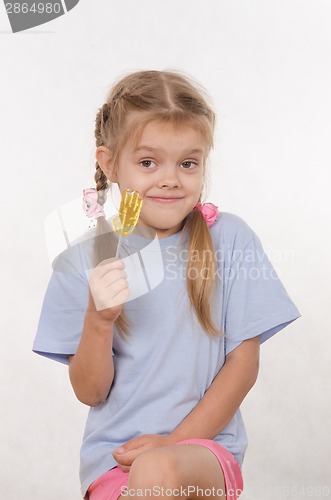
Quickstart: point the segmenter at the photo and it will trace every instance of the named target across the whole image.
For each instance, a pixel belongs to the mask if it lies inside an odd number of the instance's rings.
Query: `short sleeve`
[[[301,316],[299,311],[287,293],[275,270],[263,249],[261,242],[255,233],[251,230],[251,237],[243,249],[237,248],[233,253],[235,257],[225,270],[225,319],[224,323],[225,343],[225,356],[245,340],[259,335],[261,344]]]
[[[68,355],[75,353],[79,343],[84,321],[85,314],[88,302],[88,281],[86,275],[78,270],[74,263],[73,259],[69,258],[65,255],[61,255],[54,267],[44,298],[36,334],[33,346],[33,351],[49,358],[63,363],[68,364]]]

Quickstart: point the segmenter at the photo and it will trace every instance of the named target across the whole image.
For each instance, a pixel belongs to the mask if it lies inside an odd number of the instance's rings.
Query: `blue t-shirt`
[[[245,340],[259,335],[261,344],[299,317],[300,313],[282,285],[257,236],[244,220],[234,214],[223,212],[210,228],[217,263],[214,296],[211,306],[214,325],[225,332],[225,337],[210,337],[203,331],[190,305],[186,287],[187,236],[180,240],[181,232],[160,240],[157,245],[146,245],[146,239],[134,234],[122,238],[122,246],[137,258],[132,267],[126,265],[130,289],[135,287],[135,298],[125,303],[124,308],[131,323],[130,336],[124,341],[114,327],[113,353],[115,376],[109,396],[103,404],[90,409],[86,425],[81,452],[80,476],[83,496],[91,483],[103,473],[117,465],[111,452],[127,441],[144,434],[167,434],[173,431],[198,403],[225,362],[225,356]],[[37,353],[68,364],[68,355],[75,353],[79,343],[88,299],[88,263],[86,257],[92,248],[85,244],[71,249],[62,256],[62,264],[53,271],[45,296],[33,349]],[[229,450],[241,466],[247,445],[247,436],[239,408],[231,421],[214,440]],[[141,272],[133,277],[129,275],[139,268]],[[163,267],[160,279],[160,262]],[[126,262],[124,252],[121,258]]]

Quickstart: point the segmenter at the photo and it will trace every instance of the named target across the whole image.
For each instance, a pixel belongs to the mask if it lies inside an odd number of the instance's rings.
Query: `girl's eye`
[[[180,164],[185,168],[183,169],[188,169],[195,168],[193,167],[197,165],[198,164],[192,161],[185,161]],[[190,167],[191,165],[191,168]]]
[[[153,161],[151,160],[142,160],[140,163],[143,167],[150,168],[153,163]]]

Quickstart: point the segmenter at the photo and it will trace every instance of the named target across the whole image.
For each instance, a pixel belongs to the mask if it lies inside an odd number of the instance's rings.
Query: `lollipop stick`
[[[121,242],[122,237],[122,233],[121,233],[118,240],[117,248],[115,258],[117,258],[119,254],[119,250]]]

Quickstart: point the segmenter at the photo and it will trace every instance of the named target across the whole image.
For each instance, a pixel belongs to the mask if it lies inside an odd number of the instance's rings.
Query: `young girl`
[[[241,468],[248,441],[239,406],[257,379],[260,345],[300,316],[263,250],[260,240],[243,219],[231,213],[222,212],[212,203],[201,204],[207,176],[207,158],[213,143],[215,117],[204,90],[189,78],[175,71],[139,71],[128,75],[115,84],[96,117],[96,189],[85,190],[84,206],[88,216],[95,216],[97,224],[96,234],[66,251],[57,259],[44,301],[33,349],[40,354],[68,364],[71,383],[78,399],[90,407],[81,452],[81,469],[82,496],[91,500],[158,496],[191,498],[215,496],[221,499],[238,499],[243,487]],[[137,190],[143,202],[137,227],[132,234],[118,238],[103,211],[107,191],[115,182],[123,194],[124,189]],[[118,242],[120,253],[115,257]]]

